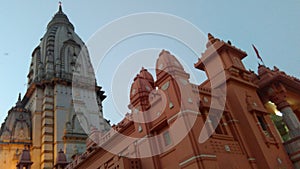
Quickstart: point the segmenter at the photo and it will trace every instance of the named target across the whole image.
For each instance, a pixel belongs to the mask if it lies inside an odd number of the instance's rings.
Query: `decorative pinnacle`
[[[22,105],[21,100],[21,93],[19,93],[18,100],[16,104],[16,107],[20,107]]]
[[[208,41],[206,45],[207,49],[209,47],[217,41],[221,41],[219,39],[214,37],[211,33],[208,33]]]
[[[59,1],[59,9],[58,13],[63,13],[62,10],[62,3],[63,2]]]
[[[210,41],[212,41],[216,38],[210,33],[208,33],[208,40]]]
[[[21,100],[21,93],[19,93],[18,100],[19,103]]]

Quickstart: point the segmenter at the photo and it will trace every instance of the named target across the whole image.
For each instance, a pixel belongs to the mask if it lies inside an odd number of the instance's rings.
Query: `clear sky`
[[[232,44],[248,53],[248,57],[244,59],[246,67],[253,70],[257,70],[257,59],[253,50],[250,44],[255,44],[259,51],[267,66],[272,67],[275,65],[282,70],[293,76],[300,77],[299,65],[300,61],[300,0],[253,0],[249,1],[231,0],[218,0],[214,1],[208,0],[191,0],[187,1],[177,0],[153,0],[149,1],[141,0],[131,0],[109,1],[91,0],[87,1],[79,0],[74,1],[68,0],[63,0],[63,9],[75,27],[75,31],[85,42],[100,28],[114,20],[127,15],[142,12],[162,12],[178,16],[192,23],[206,34],[210,32],[217,37],[225,41],[230,40]],[[39,43],[40,38],[45,34],[47,24],[56,12],[58,7],[58,1],[49,0],[45,1],[31,0],[24,1],[14,0],[10,0],[1,3],[0,10],[0,19],[1,23],[0,34],[0,75],[1,79],[0,96],[0,122],[3,121],[9,109],[15,105],[19,92],[24,94],[26,90],[27,77],[32,51]],[[145,36],[130,39],[124,44],[118,46],[108,54],[108,57],[117,62],[134,52],[146,48],[151,48],[168,49],[177,56],[192,55],[190,51],[181,48],[179,43],[162,37]],[[109,97],[104,103],[104,115],[115,123],[121,119],[122,115],[114,115],[114,110],[110,96],[111,85],[107,82],[107,74],[102,76],[96,77],[99,85],[103,87]],[[186,63],[190,69],[193,69],[193,65],[197,60],[196,56],[191,62]],[[100,75],[103,68],[99,68]],[[125,88],[129,89],[128,85],[127,83]]]

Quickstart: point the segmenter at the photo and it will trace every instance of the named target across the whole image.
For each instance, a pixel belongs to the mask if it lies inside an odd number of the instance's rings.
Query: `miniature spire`
[[[60,151],[58,153],[56,161],[55,168],[59,169],[62,168],[66,168],[64,167],[68,164],[66,156],[63,150],[61,148]]]
[[[31,160],[30,154],[30,150],[29,145],[27,149],[25,145],[24,148],[20,156],[19,162],[18,162],[16,166],[18,168],[16,169],[31,168],[31,165],[34,163]]]
[[[215,38],[211,33],[208,33],[208,39],[211,43]]]
[[[214,37],[211,33],[208,33],[208,41],[206,45],[207,49],[209,47],[217,41],[221,41],[219,39]]]

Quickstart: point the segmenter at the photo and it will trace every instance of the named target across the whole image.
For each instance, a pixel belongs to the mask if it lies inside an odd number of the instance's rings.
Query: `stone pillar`
[[[283,108],[282,109],[281,107],[280,112],[282,112],[283,116],[283,120],[289,129],[290,134],[291,138],[293,138],[299,136],[300,136],[300,124],[299,120],[293,111],[290,106],[288,106]]]
[[[268,93],[270,97],[270,100],[275,104],[277,108],[283,115],[283,120],[284,122],[287,126],[289,130],[290,137],[293,138],[300,136],[300,123],[298,118],[287,101],[286,97],[286,93],[285,88],[279,85],[281,87],[274,88],[276,87],[269,88]]]

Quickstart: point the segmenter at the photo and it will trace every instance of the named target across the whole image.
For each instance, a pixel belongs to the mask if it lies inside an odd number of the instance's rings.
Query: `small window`
[[[171,138],[169,132],[170,131],[167,131],[163,133],[164,145],[167,146],[171,144]]]
[[[212,124],[212,126],[216,126],[215,131],[216,134],[221,134],[226,135],[228,134],[226,130],[226,127],[224,126],[223,115],[222,117],[218,117],[215,115],[210,114],[210,116],[209,114],[210,120]],[[221,119],[218,119],[219,118]]]
[[[257,115],[257,118],[263,130],[266,131],[267,129],[267,125],[264,118],[261,116]]]
[[[258,115],[256,116],[259,123],[263,132],[265,135],[265,136],[270,137],[272,136],[267,124],[265,119],[263,115]]]

